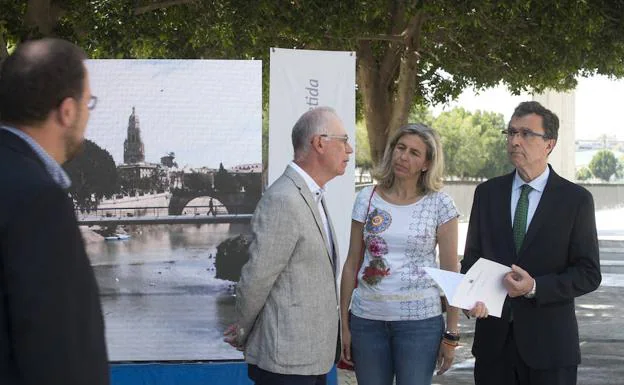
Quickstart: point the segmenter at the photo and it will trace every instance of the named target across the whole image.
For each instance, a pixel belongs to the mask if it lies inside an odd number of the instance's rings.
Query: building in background
[[[549,157],[549,162],[555,171],[561,176],[569,180],[575,180],[575,170],[576,166],[575,153],[575,112],[575,91],[559,92],[552,90],[546,90],[544,93],[533,95],[533,99],[552,111],[559,117],[560,126],[557,143],[553,151]]]

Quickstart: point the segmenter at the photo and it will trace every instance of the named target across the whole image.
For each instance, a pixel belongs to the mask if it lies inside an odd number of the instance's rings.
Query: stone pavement
[[[596,291],[576,299],[576,310],[579,328],[582,361],[578,371],[578,385],[624,385],[624,239],[606,242],[601,240],[601,259],[603,282]],[[473,377],[474,359],[470,352],[474,330],[474,321],[461,317],[460,328],[462,335],[462,346],[457,349],[455,363],[449,371],[441,376],[434,376],[432,385],[474,385]],[[357,385],[355,375],[351,371],[338,370],[338,385]]]

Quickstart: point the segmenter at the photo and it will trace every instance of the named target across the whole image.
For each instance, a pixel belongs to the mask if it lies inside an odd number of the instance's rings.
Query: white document
[[[503,284],[503,279],[506,273],[512,271],[510,267],[492,261],[484,258],[479,258],[466,274],[456,273],[434,268],[425,268],[425,270],[436,282],[444,292],[450,305],[456,307],[469,310],[479,301],[483,302],[487,307],[489,315],[500,318],[504,302],[507,295],[507,291]]]

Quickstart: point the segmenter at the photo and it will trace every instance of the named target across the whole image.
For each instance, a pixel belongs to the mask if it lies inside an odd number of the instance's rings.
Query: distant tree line
[[[129,196],[151,192],[175,191],[173,178],[179,178],[182,190],[193,191],[209,195],[216,192],[223,193],[233,193],[245,191],[249,202],[255,202],[259,200],[262,190],[262,179],[259,173],[229,173],[221,163],[219,169],[214,175],[214,181],[209,174],[197,172],[185,173],[178,171],[178,175],[169,174],[160,165],[153,170],[151,175],[139,178],[118,173],[117,167],[110,153],[93,142],[87,139],[80,154],[63,166],[72,182],[69,192],[79,210],[89,212],[97,208],[103,198],[109,199],[118,194]]]
[[[483,111],[470,112],[462,108],[455,108],[434,117],[429,109],[424,106],[415,105],[410,114],[409,122],[426,124],[437,130],[441,137],[445,159],[445,176],[465,180],[491,178],[509,172],[512,168],[507,156],[505,139],[501,132],[506,126],[503,115],[499,113]],[[356,130],[356,165],[363,169],[370,169],[373,163],[367,147],[366,131],[359,124]]]
[[[599,150],[592,158],[588,166],[578,170],[576,174],[576,179],[580,181],[585,181],[596,178],[606,182],[613,180],[624,179],[624,155],[619,159],[617,159],[614,153],[609,150]]]

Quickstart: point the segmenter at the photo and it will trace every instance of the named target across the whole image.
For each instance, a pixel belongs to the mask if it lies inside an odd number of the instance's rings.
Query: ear
[[[547,149],[549,156],[554,149],[557,142],[557,140],[555,139],[551,139],[547,141],[547,145],[546,149]]]
[[[319,153],[323,153],[325,151],[325,147],[326,143],[321,136],[317,135],[313,137],[311,145],[314,150]]]
[[[57,117],[59,124],[66,127],[71,125],[75,120],[77,116],[78,112],[78,101],[70,97],[66,97],[61,103],[57,109]]]

